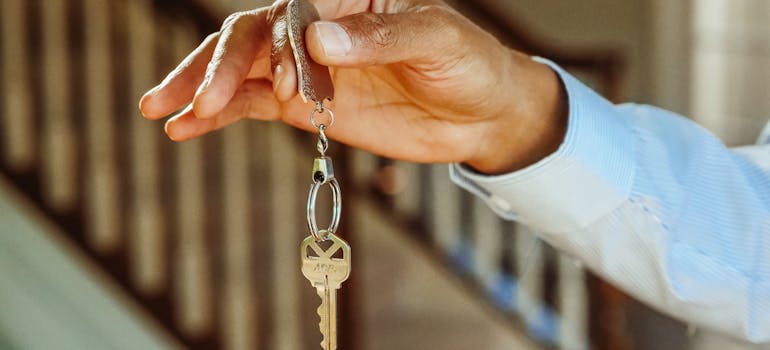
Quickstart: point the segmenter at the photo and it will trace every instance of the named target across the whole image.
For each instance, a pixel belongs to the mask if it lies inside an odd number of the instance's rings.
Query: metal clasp
[[[334,173],[332,159],[325,156],[314,158],[314,163],[312,173],[312,177],[314,182],[321,182],[322,184],[327,182],[334,178]]]

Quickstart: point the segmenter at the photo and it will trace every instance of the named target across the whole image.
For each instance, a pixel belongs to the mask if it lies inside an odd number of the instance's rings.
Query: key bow
[[[350,258],[351,250],[349,244],[334,234],[329,232],[327,240],[331,242],[329,247],[325,249],[317,242],[313,236],[307,236],[301,245],[302,267],[303,274],[314,284],[324,282],[337,287],[349,277],[350,271]],[[341,254],[339,258],[335,257],[340,250]]]

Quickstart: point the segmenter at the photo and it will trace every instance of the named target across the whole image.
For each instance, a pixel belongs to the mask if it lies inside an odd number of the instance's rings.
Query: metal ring
[[[307,207],[307,218],[308,226],[312,235],[318,242],[327,240],[329,234],[335,233],[339,225],[341,210],[341,193],[338,181],[334,177],[325,182],[314,182],[311,186],[308,198]],[[332,191],[333,200],[332,217],[330,224],[326,230],[319,230],[316,221],[315,205],[318,191],[324,183],[329,183]]]
[[[324,125],[328,128],[332,126],[334,122],[334,114],[331,109],[322,107],[322,109],[315,108],[311,111],[310,118],[311,123],[315,128],[319,128],[321,126],[319,125]],[[328,124],[326,123],[321,123],[317,122],[315,118],[316,114],[321,114],[325,111],[330,115]]]

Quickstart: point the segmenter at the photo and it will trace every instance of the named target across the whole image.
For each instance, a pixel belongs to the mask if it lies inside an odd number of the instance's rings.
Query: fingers
[[[279,101],[286,102],[298,94],[297,87],[297,76],[293,54],[288,35],[288,25],[286,16],[287,2],[283,3],[276,3],[272,8],[268,16],[268,22],[272,23],[271,69],[273,76],[273,86],[274,92]]]
[[[450,9],[440,6],[425,6],[415,10],[396,14],[381,14],[369,12],[355,14],[332,21],[321,21],[313,23],[306,32],[308,49],[313,59],[322,64],[347,67],[386,64],[407,61],[415,62],[435,60],[436,55],[441,55],[449,48],[455,47],[462,41],[463,30],[459,24],[462,17],[458,16]]]
[[[269,45],[268,36],[270,32],[266,17],[267,9],[260,9],[255,11],[235,14],[226,20],[206,71],[205,76],[197,91],[193,100],[193,108],[195,115],[199,118],[211,118],[219,114],[228,104],[240,86],[248,76],[257,55]]]
[[[280,115],[280,105],[273,95],[270,81],[263,79],[245,81],[238,89],[227,105],[218,113],[212,117],[204,119],[199,118],[195,113],[191,105],[184,110],[168,120],[165,126],[166,133],[173,141],[182,141],[197,137],[226,126],[245,118],[272,120],[278,119]]]
[[[196,89],[203,80],[206,67],[212,56],[220,33],[211,34],[175,68],[159,85],[149,91],[141,98],[139,106],[142,113],[147,119],[160,119],[190,103],[194,96]]]
[[[273,73],[273,87],[274,93],[277,99],[282,102],[286,102],[290,100],[298,94],[297,85],[297,73],[296,68],[294,68],[288,60],[284,60],[278,65],[277,65]]]

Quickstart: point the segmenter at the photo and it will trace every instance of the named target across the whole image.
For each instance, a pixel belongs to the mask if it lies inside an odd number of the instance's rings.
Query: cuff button
[[[510,212],[512,208],[510,203],[504,199],[495,195],[490,195],[489,200],[495,207],[501,210],[506,212]]]

